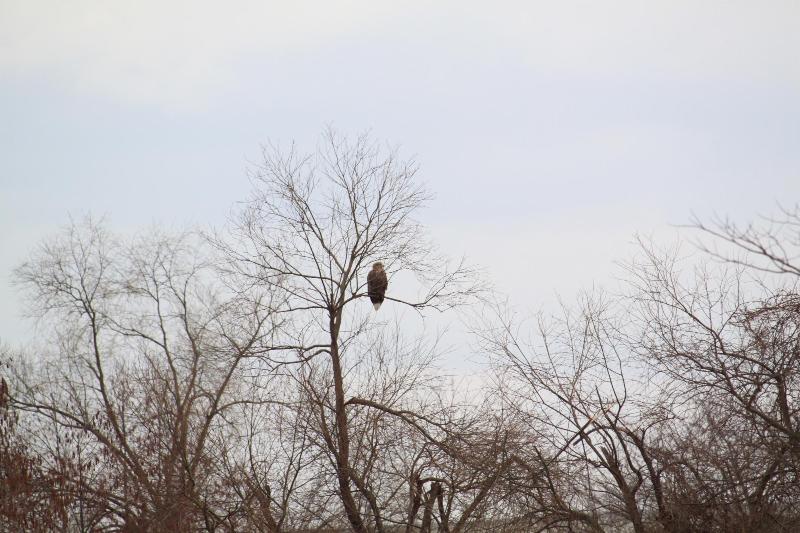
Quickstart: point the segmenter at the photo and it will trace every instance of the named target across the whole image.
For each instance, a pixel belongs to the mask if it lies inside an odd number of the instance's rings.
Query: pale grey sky
[[[800,199],[800,3],[794,1],[502,2],[279,2],[141,1],[133,2],[0,0],[0,339],[17,342],[28,334],[19,317],[19,299],[9,283],[11,271],[38,241],[67,222],[69,213],[107,215],[112,227],[127,230],[151,225],[219,224],[249,187],[244,170],[267,138],[313,146],[326,123],[353,134],[370,128],[375,136],[399,144],[422,163],[420,175],[437,197],[422,217],[450,255],[465,255],[487,268],[500,289],[513,290],[516,303],[538,308],[559,292],[567,296],[582,286],[607,283],[614,275],[613,260],[629,255],[634,232],[672,236],[670,225],[717,213],[745,221]]]

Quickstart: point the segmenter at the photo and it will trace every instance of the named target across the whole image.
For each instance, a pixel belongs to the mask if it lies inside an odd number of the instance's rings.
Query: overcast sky
[[[744,221],[800,199],[800,1],[479,2],[353,2],[59,1],[0,0],[0,339],[18,343],[29,333],[19,317],[19,297],[10,285],[11,271],[40,240],[84,212],[107,216],[112,227],[127,230],[156,225],[222,224],[233,203],[245,197],[249,187],[244,171],[268,139],[313,146],[327,123],[348,134],[370,129],[375,137],[397,144],[421,163],[420,177],[437,197],[421,218],[446,250],[485,266],[500,289],[511,292],[515,303],[538,308],[559,293],[569,297],[577,288],[608,283],[614,276],[614,260],[629,256],[634,233],[672,235],[669,225],[716,213]]]

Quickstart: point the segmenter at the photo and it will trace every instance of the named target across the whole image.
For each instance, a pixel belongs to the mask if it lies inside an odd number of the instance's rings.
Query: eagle
[[[367,277],[367,293],[376,311],[378,310],[383,302],[388,285],[388,279],[382,263],[380,261],[373,264],[372,268]]]

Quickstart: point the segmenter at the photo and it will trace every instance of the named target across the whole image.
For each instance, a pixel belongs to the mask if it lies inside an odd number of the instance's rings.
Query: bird
[[[386,291],[388,286],[388,279],[382,263],[380,262],[375,262],[372,267],[372,269],[367,276],[367,292],[376,312],[380,307],[384,300]]]

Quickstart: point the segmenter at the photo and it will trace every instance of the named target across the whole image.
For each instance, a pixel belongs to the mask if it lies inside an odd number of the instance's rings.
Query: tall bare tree
[[[372,262],[382,261],[390,279],[386,300],[418,310],[432,309],[443,310],[464,302],[477,291],[474,273],[462,264],[451,265],[437,254],[414,217],[429,196],[415,181],[416,164],[399,159],[396,150],[385,149],[363,136],[351,141],[328,130],[316,152],[302,155],[293,146],[285,152],[273,146],[264,150],[263,162],[253,173],[254,194],[234,219],[232,238],[216,240],[229,257],[231,272],[257,289],[275,294],[281,303],[273,311],[280,316],[290,316],[290,330],[284,330],[283,352],[272,352],[268,357],[275,368],[287,368],[302,386],[321,446],[330,457],[336,488],[349,526],[356,532],[386,531],[384,498],[396,497],[371,471],[390,454],[391,442],[376,440],[382,420],[395,419],[419,431],[430,422],[419,408],[408,408],[423,381],[426,354],[415,354],[411,359],[422,359],[422,365],[380,367],[384,350],[403,350],[380,341],[380,325],[375,323],[362,297],[366,296],[366,275]],[[417,297],[400,293],[392,279],[402,272],[415,274],[420,291]],[[383,375],[355,377],[359,367],[378,366]]]

